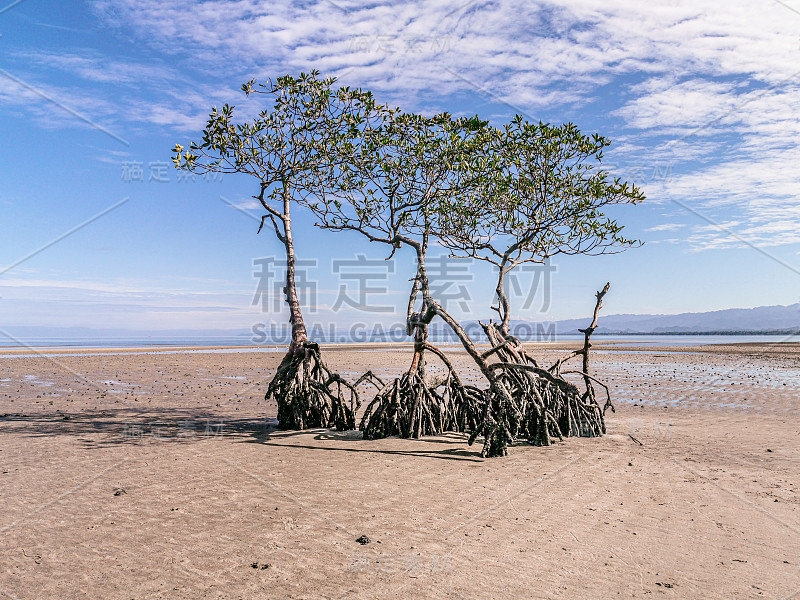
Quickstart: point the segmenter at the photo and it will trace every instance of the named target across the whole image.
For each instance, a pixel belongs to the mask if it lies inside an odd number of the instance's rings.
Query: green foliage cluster
[[[295,201],[313,210],[322,227],[337,230],[353,230],[397,246],[405,235],[431,234],[456,254],[515,264],[529,260],[543,260],[558,253],[597,254],[638,244],[623,235],[623,226],[605,212],[612,205],[637,203],[645,198],[639,188],[602,170],[603,153],[611,141],[597,134],[585,135],[573,124],[530,123],[518,114],[510,123],[497,127],[477,117],[454,117],[447,112],[429,117],[378,104],[371,92],[349,87],[334,88],[335,78],[321,78],[317,71],[295,77],[286,76],[260,84],[253,80],[241,86],[246,96],[265,95],[272,103],[248,121],[235,122],[233,105],[212,110],[200,142],[174,148],[173,161],[178,168],[196,172],[246,173],[256,178],[274,201],[289,188]]]

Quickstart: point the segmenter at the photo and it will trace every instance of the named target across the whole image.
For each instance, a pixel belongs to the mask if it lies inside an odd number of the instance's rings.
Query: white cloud
[[[670,231],[674,231],[686,227],[686,225],[682,223],[667,223],[655,226],[645,229],[645,231],[649,232]]]
[[[168,81],[175,78],[176,74],[172,69],[162,66],[142,63],[125,60],[114,60],[94,53],[80,54],[73,52],[60,53],[41,51],[22,51],[12,53],[11,56],[26,63],[73,73],[84,79],[101,83],[132,84],[139,86],[151,81]]]
[[[797,46],[796,27],[786,8],[743,1],[726,3],[724,9],[711,0],[656,5],[624,0],[612,0],[601,5],[589,0],[534,2],[519,0],[468,4],[462,12],[446,1],[414,1],[381,5],[353,3],[336,4],[323,0],[307,3],[265,3],[243,0],[196,3],[191,7],[151,0],[96,3],[101,13],[113,8],[117,22],[132,25],[166,51],[191,52],[199,61],[294,71],[316,66],[331,73],[353,68],[351,81],[392,92],[435,88],[445,92],[468,88],[467,84],[443,73],[443,66],[495,86],[510,103],[556,83],[587,84],[586,92],[622,73],[745,75],[772,83],[796,71]]]
[[[741,102],[733,84],[718,83],[701,79],[693,79],[678,83],[672,78],[653,78],[637,88],[642,93],[615,112],[627,120],[629,125],[638,129],[649,129],[658,128],[660,133],[679,135],[707,125],[714,119],[733,110]]]
[[[0,103],[11,106],[13,110],[33,116],[39,123],[47,127],[82,126],[110,126],[105,118],[117,112],[117,108],[110,101],[79,89],[66,88],[42,82],[37,79],[20,77],[12,73],[6,74],[0,72]]]
[[[242,201],[234,202],[229,205],[234,209],[247,210],[262,210],[262,212],[265,212],[260,202],[256,200],[244,200]]]

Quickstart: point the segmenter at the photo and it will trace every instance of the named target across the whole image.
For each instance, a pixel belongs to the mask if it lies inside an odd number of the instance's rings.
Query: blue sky
[[[370,89],[383,101],[414,111],[478,114],[500,125],[520,111],[532,120],[570,121],[615,140],[605,159],[609,169],[641,185],[648,197],[646,204],[618,211],[618,217],[646,246],[615,256],[556,259],[548,303],[542,290],[520,317],[535,320],[579,317],[590,313],[593,292],[611,280],[608,313],[672,313],[800,302],[800,121],[800,1],[695,2],[571,1],[371,2],[321,0],[297,3],[108,1],[63,3],[41,0],[5,1],[0,3],[0,328],[31,325],[149,330],[186,329],[243,329],[284,316],[254,304],[254,259],[280,255],[280,246],[266,231],[256,237],[257,211],[246,214],[256,186],[247,176],[226,175],[220,180],[181,180],[170,164],[170,148],[198,137],[210,107],[228,102],[247,114],[257,109],[238,92],[241,82],[316,68],[346,84]],[[308,215],[296,214],[298,256],[317,261],[308,274],[316,283],[319,308],[312,319],[320,322],[393,321],[390,313],[372,314],[347,306],[333,311],[342,281],[331,261],[386,255],[356,236],[317,231]],[[461,316],[488,317],[492,274],[475,267],[467,309],[453,308]],[[391,274],[384,270],[387,303],[402,308],[412,266],[410,254],[398,255]],[[351,297],[359,296],[355,281],[344,282]],[[520,277],[524,288],[533,282],[529,274]]]

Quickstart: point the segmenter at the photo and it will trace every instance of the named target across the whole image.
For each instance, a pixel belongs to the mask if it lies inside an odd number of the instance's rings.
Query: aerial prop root
[[[364,381],[372,381],[376,377],[371,372],[367,372],[354,384],[349,383],[337,373],[330,370],[322,360],[319,345],[313,342],[304,341],[291,348],[284,357],[266,393],[266,399],[274,398],[278,405],[278,424],[281,429],[296,430],[311,428],[334,428],[338,431],[353,430],[356,426],[356,413],[361,405],[356,387]]]
[[[575,370],[560,372],[561,360],[549,369],[539,368],[532,358],[513,349],[512,345],[502,342],[505,347],[494,346],[495,354],[500,358],[517,360],[492,363],[489,367],[496,372],[497,384],[488,390],[482,403],[483,411],[478,426],[474,428],[469,443],[474,442],[478,435],[484,435],[483,456],[503,456],[507,454],[507,447],[516,440],[525,439],[533,445],[548,446],[556,439],[561,440],[565,437],[599,437],[605,433],[604,413],[609,408],[613,409],[608,387],[594,377],[582,371]],[[597,402],[593,385],[587,385],[584,391],[562,376],[569,374],[581,375],[585,381],[596,383],[606,391],[606,404],[601,408]],[[501,385],[507,393],[497,393]]]
[[[359,427],[363,431],[365,439],[378,439],[390,436],[399,436],[405,438],[417,438],[429,435],[437,435],[446,431],[466,431],[477,425],[478,415],[482,410],[482,392],[476,387],[463,384],[449,359],[436,347],[425,342],[423,348],[440,358],[447,368],[447,376],[437,381],[430,381],[421,369],[413,367],[401,376],[382,387],[366,409]]]

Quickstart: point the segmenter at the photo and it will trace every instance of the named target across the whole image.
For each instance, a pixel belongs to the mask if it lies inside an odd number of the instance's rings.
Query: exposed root
[[[484,393],[473,386],[466,386],[460,381],[449,360],[434,346],[425,343],[425,348],[440,357],[448,368],[448,374],[444,380],[435,384],[427,381],[422,370],[415,368],[383,387],[367,407],[359,427],[364,433],[364,439],[378,439],[390,436],[399,436],[405,438],[417,438],[430,435],[437,435],[447,431],[464,431],[473,429],[479,421],[479,415],[482,411],[481,402]]]
[[[485,436],[481,456],[485,458],[505,456],[508,454],[508,446],[513,443],[514,437],[508,427],[508,422],[506,410],[508,404],[502,401],[502,396],[491,390],[487,390],[484,397],[482,418],[477,426],[472,432],[468,442],[471,446],[479,435]]]
[[[457,419],[454,431],[461,432],[474,432],[481,424],[484,411],[485,399],[485,392],[477,387],[468,385],[464,385],[454,377],[448,384],[446,392],[452,399],[453,404],[457,407]]]
[[[365,439],[378,439],[394,435],[406,438],[417,438],[423,436],[436,434],[451,428],[456,419],[454,407],[426,384],[417,370],[406,373],[383,388],[368,406],[360,424]]]
[[[319,346],[312,342],[302,342],[296,350],[290,350],[284,357],[266,393],[266,399],[274,398],[278,405],[278,424],[281,429],[298,430],[309,428],[330,427],[340,431],[356,429],[355,415],[360,406],[360,402],[356,388],[326,366],[321,358]],[[365,375],[375,376],[369,372]]]
[[[499,362],[491,363],[490,368],[497,371],[497,381],[494,387],[502,386],[507,394],[500,394],[496,388],[487,392],[482,419],[470,438],[470,444],[480,435],[485,435],[482,456],[502,456],[507,454],[507,447],[516,439],[526,439],[533,445],[546,446],[565,437],[599,437],[606,432],[604,414],[609,407],[614,411],[608,387],[588,373],[590,337],[597,324],[597,317],[603,297],[608,290],[608,286],[598,293],[593,322],[587,330],[581,330],[585,335],[584,346],[561,359],[548,369],[541,368],[527,352],[519,340],[503,332],[502,328],[492,323],[482,325],[492,345],[491,349],[483,354],[483,358],[495,357]],[[561,371],[561,366],[576,356],[583,356],[584,370]],[[606,394],[606,404],[601,408],[597,401],[593,383],[604,387]],[[585,386],[583,391],[565,378],[567,374],[581,375]]]

